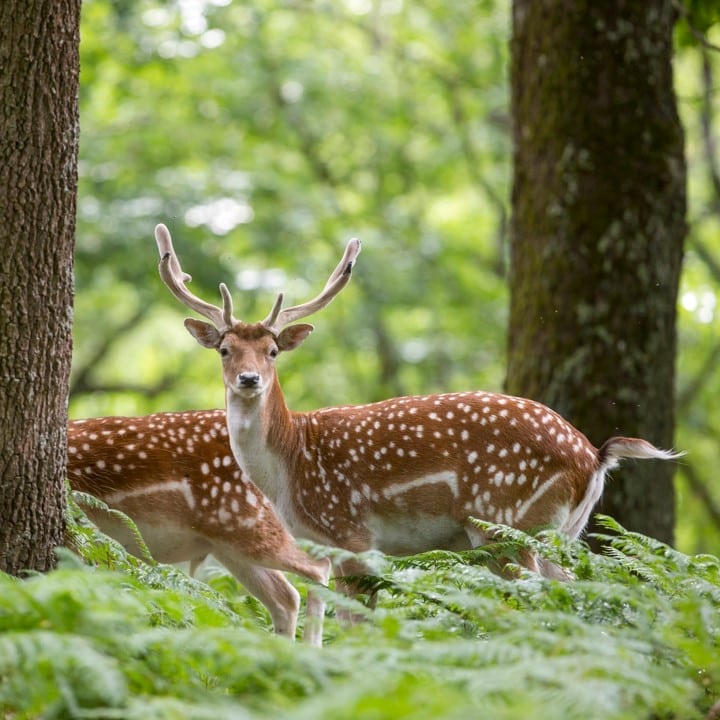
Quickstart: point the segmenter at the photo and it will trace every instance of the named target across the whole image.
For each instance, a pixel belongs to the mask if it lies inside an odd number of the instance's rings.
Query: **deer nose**
[[[256,372],[242,372],[238,374],[237,379],[238,385],[241,387],[256,387],[260,382],[260,374]]]

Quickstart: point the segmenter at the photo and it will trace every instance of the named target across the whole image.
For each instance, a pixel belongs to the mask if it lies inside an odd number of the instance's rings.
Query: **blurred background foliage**
[[[279,289],[293,305],[321,288],[350,236],[359,236],[364,244],[353,283],[316,321],[316,331],[300,352],[278,361],[288,404],[295,409],[375,400],[393,395],[479,388],[502,391],[508,297],[506,252],[512,150],[509,137],[508,80],[509,0],[406,1],[402,0],[83,0],[80,175],[76,259],[75,352],[69,416],[81,417],[223,406],[223,390],[216,354],[201,350],[181,326],[185,314],[159,280],[153,230],[157,221],[168,224],[184,268],[193,275],[193,291],[214,303],[219,281],[233,288],[237,316],[253,321],[265,317]],[[720,480],[717,475],[720,397],[718,295],[720,284],[720,135],[720,11],[699,0],[681,7],[676,40],[676,87],[686,135],[689,170],[689,231],[680,299],[677,447],[689,451],[678,475],[678,547],[687,552],[720,552]]]

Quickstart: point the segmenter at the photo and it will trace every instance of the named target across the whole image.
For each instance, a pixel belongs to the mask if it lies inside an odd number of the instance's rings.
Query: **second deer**
[[[134,521],[153,557],[160,562],[175,563],[190,561],[192,566],[211,553],[253,594],[268,608],[276,632],[294,638],[300,597],[281,571],[294,573],[324,585],[329,581],[329,562],[312,559],[298,548],[267,499],[241,472],[231,455],[223,410],[152,414],[140,417],[105,417],[71,421],[68,426],[68,478],[72,489],[92,494],[113,509],[120,510]],[[89,507],[86,513],[100,528],[136,555],[141,552],[131,530],[113,514]],[[305,640],[312,644],[321,645],[324,603],[311,589],[308,593]]]
[[[365,405],[332,407],[301,413],[289,410],[282,394],[275,365],[277,355],[296,349],[314,328],[306,323],[292,324],[324,308],[347,284],[360,249],[358,240],[349,241],[344,256],[319,295],[304,304],[282,310],[282,294],[264,321],[248,324],[234,318],[230,292],[221,283],[222,307],[211,305],[190,293],[167,227],[158,224],[155,234],[160,256],[159,273],[175,298],[211,321],[185,320],[186,328],[202,346],[216,350],[221,357],[230,445],[240,466],[269,497],[294,535],[357,552],[375,548],[390,554],[411,554],[432,549],[466,549],[484,544],[490,539],[470,518],[478,518],[527,530],[550,526],[573,538],[581,534],[602,491],[607,473],[622,457],[671,459],[677,456],[638,438],[612,437],[598,448],[553,410],[533,400],[480,391],[396,398]],[[527,568],[549,576],[564,576],[558,568],[529,555],[521,560]],[[339,568],[341,575],[362,572],[355,564]]]

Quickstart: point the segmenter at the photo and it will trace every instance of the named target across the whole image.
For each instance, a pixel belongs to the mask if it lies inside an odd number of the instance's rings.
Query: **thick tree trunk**
[[[54,565],[54,548],[63,543],[64,487],[66,455],[67,392],[71,355],[72,297],[72,264],[77,186],[79,41],[80,0],[60,3],[48,0],[4,0],[0,5],[0,199],[0,508],[0,569],[15,574],[27,569],[46,570]]]
[[[672,446],[674,419],[675,310],[685,231],[685,172],[682,129],[677,115],[671,66],[674,13],[671,0],[573,0],[513,0],[512,105],[514,120],[514,171],[511,264],[511,298],[507,391],[541,400],[560,412],[598,445],[612,435],[637,435],[665,447]],[[672,542],[674,519],[673,466],[644,461],[614,472],[598,510],[615,516],[624,526]]]

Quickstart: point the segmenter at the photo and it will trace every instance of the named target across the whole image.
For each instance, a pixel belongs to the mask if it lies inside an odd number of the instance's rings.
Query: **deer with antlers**
[[[191,568],[211,553],[269,610],[276,633],[294,638],[299,608],[299,594],[282,573],[291,572],[326,586],[331,568],[327,560],[315,560],[300,550],[266,497],[238,468],[229,445],[224,410],[160,413],[139,417],[105,417],[71,421],[68,426],[68,477],[72,489],[96,496],[110,508],[122,512],[134,521],[155,560],[171,563],[190,561]],[[136,555],[141,554],[134,534],[116,514],[88,506],[87,515],[104,531]],[[321,645],[325,602],[310,589],[308,596],[304,639],[311,644]]]
[[[221,357],[230,445],[240,466],[268,496],[294,535],[357,552],[375,548],[392,555],[409,554],[435,549],[469,549],[486,543],[490,539],[470,518],[478,518],[527,530],[550,526],[575,539],[582,532],[602,492],[606,474],[621,458],[670,459],[678,456],[637,438],[613,437],[598,448],[553,410],[533,400],[482,391],[395,398],[365,405],[332,407],[301,413],[287,409],[274,364],[279,353],[296,349],[314,329],[312,325],[296,322],[324,308],[347,284],[361,246],[357,240],[349,241],[344,256],[319,295],[304,304],[282,310],[283,295],[279,295],[269,315],[259,323],[243,323],[234,318],[231,295],[221,283],[222,307],[207,304],[189,291],[167,227],[158,224],[155,234],[160,255],[159,274],[179,301],[211,322],[185,319],[186,328],[202,347],[215,349]],[[548,576],[563,577],[561,570],[529,554],[520,561],[529,569]],[[363,569],[352,564],[336,568],[341,575],[355,575]]]

